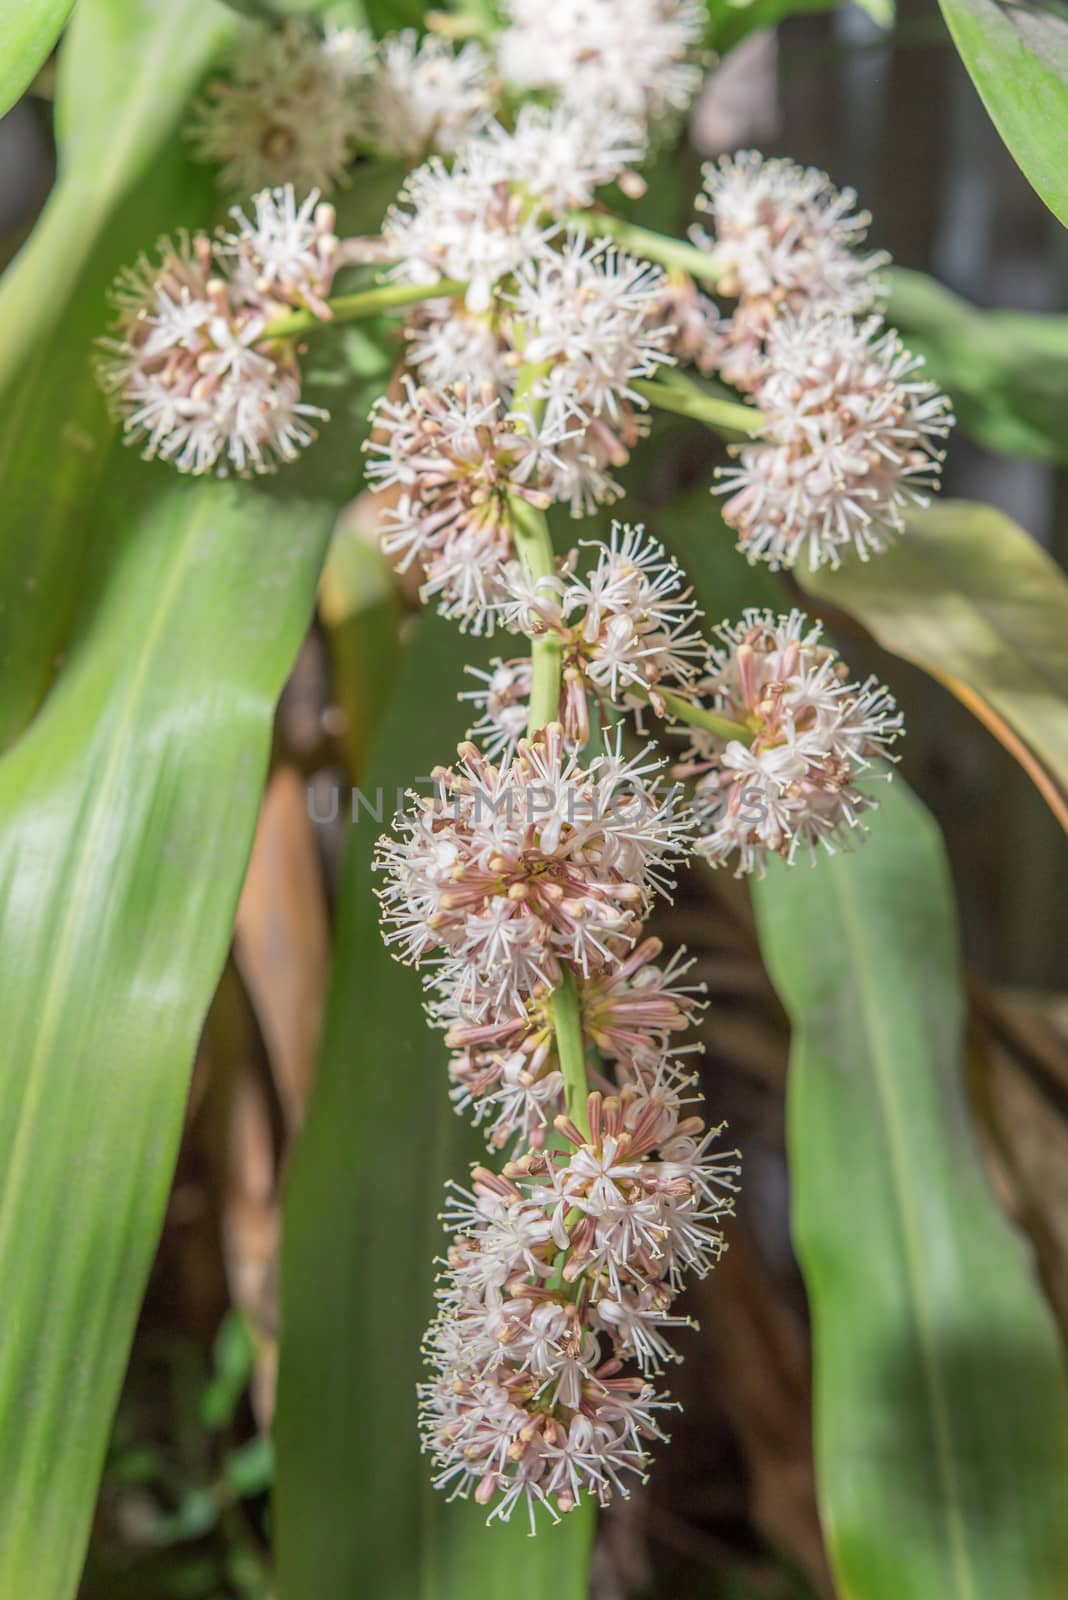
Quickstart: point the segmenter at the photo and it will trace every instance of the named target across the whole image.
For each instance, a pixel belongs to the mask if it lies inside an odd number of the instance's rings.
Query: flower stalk
[[[766,424],[763,413],[754,407],[706,393],[695,384],[684,379],[668,383],[656,380],[634,379],[631,388],[654,407],[703,422],[717,431],[730,435],[757,436]]]
[[[561,983],[551,992],[548,1004],[556,1039],[557,1052],[564,1083],[564,1099],[568,1116],[587,1140],[590,1136],[587,1106],[588,1088],[586,1073],[581,1007],[573,970],[564,966]]]
[[[346,295],[330,298],[325,302],[331,314],[329,319],[317,316],[310,310],[295,310],[268,323],[257,343],[294,338],[323,327],[378,315],[405,308],[432,299],[452,298],[464,295],[467,283],[445,279],[431,285],[404,283],[388,284]]]
[[[633,254],[666,267],[680,269],[699,282],[715,286],[721,273],[710,253],[694,245],[633,224],[609,212],[590,210],[571,213],[568,220],[571,224],[583,229],[592,237],[607,237]]]

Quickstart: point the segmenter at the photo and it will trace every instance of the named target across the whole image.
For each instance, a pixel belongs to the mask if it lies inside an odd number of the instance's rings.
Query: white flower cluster
[[[312,193],[298,208],[291,187],[257,195],[253,221],[235,209],[236,230],[211,239],[204,235],[160,241],[158,263],[143,257],[120,277],[114,295],[118,316],[114,334],[101,342],[106,354],[99,364],[100,379],[129,439],[143,439],[145,457],[161,457],[185,472],[247,475],[272,471],[280,461],[291,461],[315,436],[315,423],[328,413],[301,400],[301,374],[292,343],[266,337],[270,322],[289,308],[302,307],[323,318],[338,255],[333,210]]]
[[[402,571],[417,562],[423,573],[423,597],[437,597],[443,614],[478,632],[492,630],[499,608],[511,596],[514,566],[513,503],[517,498],[544,508],[549,499],[539,487],[553,458],[554,437],[551,430],[535,428],[526,412],[505,412],[491,384],[472,394],[462,383],[437,395],[406,380],[403,400],[381,399],[373,410],[373,433],[364,448],[370,453],[366,474],[378,490],[396,490],[396,499],[381,515],[382,547]]]
[[[685,1273],[707,1274],[724,1249],[719,1223],[732,1212],[738,1153],[712,1154],[720,1129],[707,1130],[699,1117],[685,1116],[669,1076],[625,1087],[617,1095],[588,1097],[588,1137],[564,1116],[556,1120],[571,1150],[531,1151],[497,1175],[476,1167],[472,1193],[458,1192],[447,1215],[454,1233],[425,1351],[434,1376],[421,1388],[423,1446],[434,1455],[438,1486],[492,1507],[489,1518],[507,1520],[517,1505],[525,1505],[533,1532],[539,1505],[555,1520],[589,1496],[602,1506],[647,1474],[647,1442],[664,1436],[658,1418],[668,1402],[651,1380],[676,1355],[666,1331],[689,1322],[671,1310]]]
[[[502,1149],[510,1140],[533,1149],[541,1148],[556,1116],[564,1112],[564,1089],[547,990],[539,986],[520,1005],[498,1017],[486,1018],[473,1011],[452,988],[428,1008],[434,1024],[446,1030],[453,1103],[460,1112],[470,1111],[476,1125],[485,1127],[490,1146]],[[691,965],[680,951],[662,966],[656,964],[662,949],[660,941],[647,937],[617,963],[587,977],[577,975],[577,995],[587,1060],[593,1050],[614,1064],[623,1082],[646,1084],[669,1077],[680,1095],[692,1082],[679,1068],[680,1057],[700,1049],[698,1045],[677,1045],[676,1036],[690,1027],[702,1005],[699,987],[683,982]],[[595,1075],[596,1085],[611,1093],[611,1084],[601,1068]]]
[[[702,74],[697,60],[707,20],[705,6],[695,0],[556,0],[507,0],[508,24],[497,42],[500,67],[505,80],[519,90],[550,90],[567,102],[595,115],[618,113],[652,123],[685,110],[699,88]]]
[[[250,27],[244,30],[227,75],[211,81],[192,115],[189,134],[197,158],[219,166],[222,187],[239,194],[278,182],[292,182],[300,191],[314,186],[327,193],[347,181],[347,170],[362,149],[411,160],[456,150],[491,112],[494,100],[489,58],[473,41],[454,51],[448,41],[407,30],[378,42],[365,30],[328,26],[322,35],[312,26],[291,20],[278,28]]]
[[[712,651],[711,676],[702,687],[716,713],[750,730],[751,743],[689,727],[691,743],[683,770],[698,777],[694,808],[699,824],[695,850],[716,866],[735,860],[738,874],[762,872],[769,852],[792,862],[799,848],[834,850],[877,802],[858,787],[858,779],[881,775],[871,769],[902,731],[902,719],[889,692],[873,679],[855,684],[834,650],[822,642],[820,628],[797,610],[783,616],[751,609],[739,625],[718,628],[723,647]]]
[[[895,331],[884,331],[878,316],[859,323],[850,318],[813,309],[777,317],[767,339],[767,372],[754,395],[765,419],[760,440],[738,449],[738,465],[721,471],[725,521],[738,532],[739,546],[751,561],[764,560],[774,568],[791,567],[804,555],[813,570],[826,562],[837,567],[843,549],[854,548],[862,559],[884,548],[886,539],[903,528],[903,513],[912,504],[924,505],[938,483],[942,454],[936,443],[947,435],[954,420],[945,397],[933,384],[914,377],[921,362],[904,349]]]
[[[880,287],[876,272],[888,259],[883,252],[866,256],[857,253],[872,219],[867,212],[854,213],[855,191],[836,189],[826,174],[782,158],[768,159],[749,149],[704,167],[704,192],[695,202],[712,220],[712,236],[698,227],[691,232],[695,242],[711,253],[720,292],[739,301],[732,318],[720,324],[722,377],[740,389],[752,390],[768,368],[763,343],[774,321],[784,311],[799,312],[810,306],[849,315],[862,314],[874,306]]]
[[[489,60],[479,43],[467,42],[455,52],[449,42],[433,35],[420,36],[412,29],[382,39],[354,90],[359,144],[389,156],[420,160],[432,152],[449,153],[456,151],[492,111],[493,101]]]
[[[227,75],[211,81],[192,112],[188,133],[196,157],[220,168],[219,181],[224,190],[242,196],[265,186],[289,182],[301,193],[316,187],[326,194],[343,181],[356,152],[360,123],[352,88],[370,69],[374,54],[372,36],[354,29],[330,30],[325,39],[308,27],[292,20],[277,29],[250,28],[243,31]]]
[[[418,964],[437,957],[437,986],[479,1017],[498,1017],[514,1010],[540,986],[558,986],[564,964],[587,977],[613,964],[635,946],[655,892],[666,893],[673,887],[672,868],[685,856],[689,825],[673,789],[661,794],[651,781],[664,764],[645,753],[626,760],[619,742],[587,766],[566,750],[560,724],[552,724],[521,744],[510,764],[495,766],[470,742],[460,746],[456,767],[435,769],[435,797],[419,799],[394,824],[402,836],[382,838],[375,866],[387,876],[380,894],[387,942],[398,947],[400,958]]]
[[[512,594],[500,607],[506,623],[531,636],[552,635],[559,641],[562,659],[562,692],[558,714],[568,745],[581,749],[590,738],[590,704],[594,703],[603,722],[609,723],[613,707],[658,703],[658,689],[687,692],[705,657],[706,648],[697,624],[700,617],[678,565],[641,526],[613,523],[610,542],[583,541],[598,557],[588,574],[575,574],[573,554],[563,563],[558,577],[524,585],[513,569],[506,578]],[[484,685],[462,695],[483,714],[471,732],[491,755],[511,752],[524,729],[530,686],[529,661],[496,661],[490,673],[477,673]]]

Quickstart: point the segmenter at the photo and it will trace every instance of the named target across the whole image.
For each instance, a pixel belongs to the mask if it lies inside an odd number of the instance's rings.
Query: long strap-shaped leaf
[[[266,771],[273,705],[307,625],[331,515],[315,503],[277,500],[249,486],[184,480],[128,454],[113,469],[97,518],[104,548],[60,677],[30,729],[0,763],[0,1015],[3,1019],[4,1090],[0,1100],[0,1457],[0,1595],[65,1600],[76,1584],[112,1415],[168,1188],[194,1046],[227,946]]]
[[[882,646],[937,676],[1002,742],[1027,771],[1065,827],[1068,820],[1068,578],[1031,537],[1002,512],[983,504],[948,500],[910,514],[904,535],[876,560],[865,564],[851,556],[838,571],[798,572],[806,589],[859,618]]]
[[[276,1538],[281,1600],[346,1600],[371,1588],[376,1600],[462,1600],[501,1594],[516,1600],[586,1600],[590,1519],[580,1510],[530,1540],[521,1508],[508,1526],[485,1526],[485,1510],[472,1504],[451,1503],[429,1486],[430,1463],[418,1455],[415,1386],[421,1375],[420,1341],[432,1308],[434,1261],[446,1243],[439,1219],[445,1179],[465,1180],[467,1163],[485,1151],[449,1106],[443,1038],[426,1027],[419,976],[395,963],[382,945],[369,868],[370,845],[392,816],[398,792],[449,758],[466,720],[455,696],[473,644],[435,616],[426,616],[404,666],[363,792],[383,813],[379,824],[364,811],[351,839],[341,891],[333,977],[319,1075],[287,1189],[283,1259],[283,1323],[277,1420]]]
[[[1068,227],[1068,178],[1063,157],[1065,127],[1068,122],[1068,9],[1056,0],[940,0],[942,12],[962,59],[990,115],[1012,156],[1051,211]]]
[[[0,750],[18,734],[43,697],[70,626],[81,582],[88,524],[84,514],[97,482],[113,427],[92,368],[95,341],[109,324],[108,290],[118,269],[152,248],[158,235],[212,222],[215,201],[213,177],[206,169],[192,169],[177,130],[190,96],[237,19],[217,0],[82,0],[61,48],[57,113],[62,174],[31,237],[0,280],[0,480],[5,494],[0,556]]]
[[[1008,1595],[1060,1600],[1068,1571],[1068,1396],[1058,1336],[1024,1254],[988,1188],[979,1164],[963,1088],[960,975],[948,868],[936,825],[902,783],[895,781],[859,850],[808,867],[779,868],[755,889],[764,958],[795,1027],[787,1103],[793,1230],[812,1310],[815,1356],[815,1423],[820,1510],[840,1593],[853,1600],[1002,1600]]]

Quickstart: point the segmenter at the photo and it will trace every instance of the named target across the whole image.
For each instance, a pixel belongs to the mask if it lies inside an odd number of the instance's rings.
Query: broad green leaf
[[[195,1042],[223,962],[259,805],[276,698],[307,625],[333,512],[323,502],[247,484],[190,480],[121,451],[109,470],[94,513],[87,585],[61,673],[29,730],[0,761],[0,1010],[4,1018],[7,1088],[0,1102],[0,1261],[3,1265],[4,1332],[0,1340],[0,1594],[62,1600],[74,1593],[114,1407],[170,1180]]]
[[[74,0],[0,0],[0,116],[4,115],[28,87],[53,48],[73,7]]]
[[[989,449],[1061,463],[1068,462],[1068,426],[1064,398],[1068,384],[1068,316],[976,308],[924,274],[896,268],[890,274],[889,320],[900,330],[909,348],[926,359],[928,375],[948,392],[961,427]]]
[[[1068,791],[1068,579],[1036,542],[1001,511],[979,503],[946,500],[910,514],[903,537],[869,564],[850,557],[838,571],[797,572],[806,589],[857,617],[885,648],[937,676],[980,718],[1024,765],[1057,810],[1057,794],[1048,790],[1050,773],[1059,789]]]
[[[457,698],[464,663],[477,653],[452,625],[430,615],[419,620],[362,791],[381,811],[380,823],[364,811],[352,832],[340,896],[334,972],[317,1083],[287,1185],[282,1272],[282,1330],[276,1440],[275,1526],[280,1600],[352,1600],[373,1576],[374,1600],[462,1600],[504,1593],[514,1600],[586,1600],[590,1522],[578,1511],[530,1540],[521,1512],[506,1527],[485,1525],[485,1510],[472,1504],[450,1503],[429,1484],[430,1463],[418,1453],[415,1386],[421,1376],[420,1339],[431,1314],[435,1258],[445,1245],[438,1214],[446,1178],[462,1179],[481,1145],[449,1105],[443,1038],[426,1026],[419,975],[395,963],[382,946],[369,866],[370,848],[393,814],[399,789],[423,783],[435,764],[448,759],[466,722]]]
[[[62,47],[57,112],[61,128],[61,176],[35,231],[0,283],[0,391],[9,391],[0,409],[0,476],[5,498],[5,536],[0,545],[0,750],[21,730],[44,694],[62,649],[81,582],[86,543],[85,508],[91,498],[113,429],[91,367],[94,342],[109,322],[107,291],[117,271],[166,230],[210,222],[214,206],[211,173],[190,167],[175,132],[186,98],[235,19],[217,0],[171,0],[163,7],[146,0],[82,0]]]
[[[989,114],[1008,149],[1040,197],[1064,225],[1068,226],[1068,177],[1064,161],[1064,130],[1068,120],[1068,10],[1056,0],[940,0],[942,13],[962,59]]]
[[[790,869],[779,864],[754,891],[762,952],[794,1027],[787,1107],[792,1226],[813,1319],[817,1483],[821,1517],[838,1592],[852,1600],[960,1600],[1060,1600],[1068,1568],[1068,1394],[1058,1334],[1024,1252],[994,1200],[979,1162],[963,1086],[961,978],[949,872],[937,826],[902,782],[895,780],[857,851]]]

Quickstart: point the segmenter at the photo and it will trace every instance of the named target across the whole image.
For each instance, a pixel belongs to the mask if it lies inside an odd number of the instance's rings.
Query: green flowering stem
[[[561,983],[552,991],[547,1002],[556,1038],[557,1053],[564,1084],[564,1097],[567,1114],[587,1141],[590,1137],[587,1109],[588,1087],[586,1073],[581,1007],[574,974],[570,968],[565,966]]]
[[[757,731],[743,724],[730,720],[709,709],[696,705],[683,697],[667,690],[656,688],[656,700],[664,706],[666,714],[669,718],[712,733],[726,740],[736,740],[750,747],[754,741]],[[648,691],[635,687],[631,691],[640,694],[656,711],[657,707]]]
[[[698,281],[715,285],[718,275],[714,261],[710,254],[694,245],[633,224],[611,213],[598,211],[571,213],[567,221],[580,227],[593,237],[606,237],[619,244],[635,255],[670,268],[680,269]]]
[[[754,407],[706,393],[697,385],[677,378],[671,382],[638,379],[632,380],[631,387],[654,407],[700,421],[721,432],[752,437],[760,433],[765,423],[764,414]]]
[[[548,633],[533,638],[531,645],[532,685],[527,731],[530,736],[558,718],[563,656],[560,638]],[[532,580],[554,576],[557,568],[545,513],[518,494],[509,496],[509,507],[517,552],[527,577]]]
[[[441,280],[432,285],[399,283],[383,285],[375,288],[333,298],[327,301],[332,313],[331,321],[325,321],[307,310],[297,310],[279,317],[267,325],[257,343],[291,338],[346,322],[390,312],[431,299],[458,297],[466,292],[467,283],[455,280]]]

